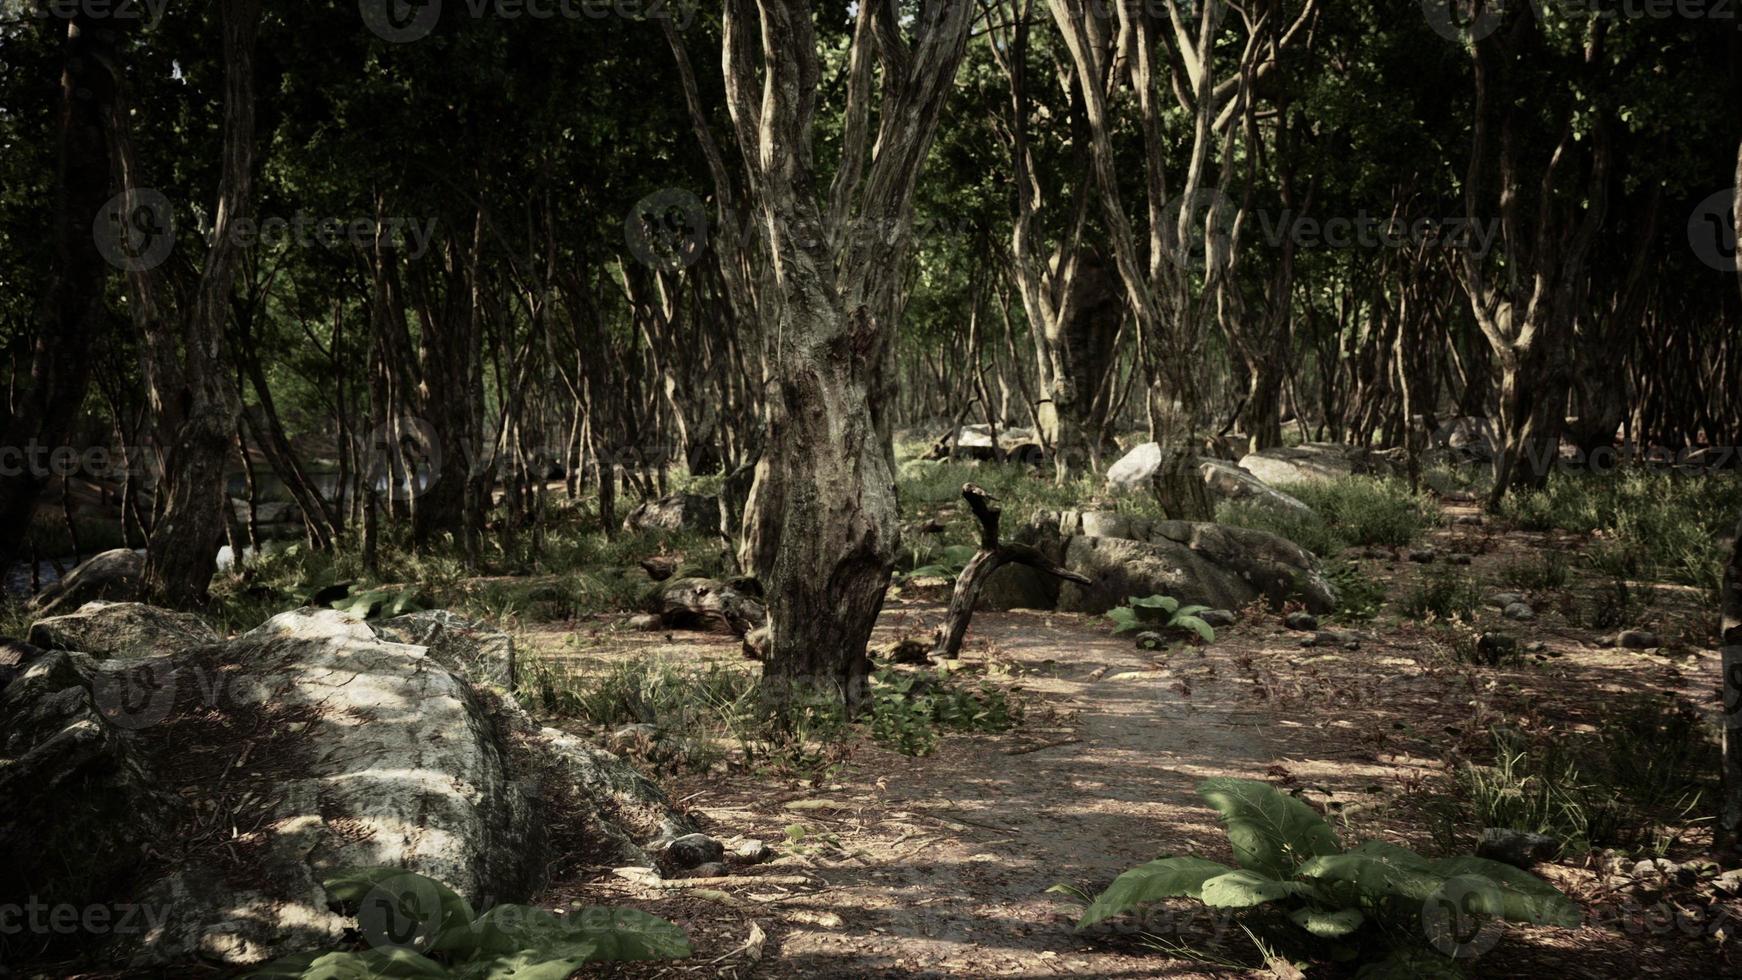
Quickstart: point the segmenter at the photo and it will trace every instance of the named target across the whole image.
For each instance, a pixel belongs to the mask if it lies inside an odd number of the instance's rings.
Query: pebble
[[[1434,562],[1437,556],[1436,550],[1430,548],[1414,550],[1408,553],[1409,560],[1416,563],[1427,564]]]
[[[1234,626],[1236,622],[1235,614],[1229,610],[1219,609],[1212,609],[1200,613],[1198,618],[1215,629]]]
[[[1651,631],[1635,629],[1621,631],[1615,638],[1616,645],[1626,649],[1653,649],[1663,645],[1660,637]]]
[[[704,834],[697,833],[683,836],[672,841],[665,850],[665,856],[672,864],[681,869],[695,868],[701,865],[719,862],[724,856],[724,847],[719,840]]]
[[[1536,615],[1535,611],[1527,604],[1523,602],[1514,602],[1507,605],[1504,609],[1503,614],[1505,618],[1520,621],[1526,621],[1533,620]]]
[[[1308,632],[1317,631],[1319,624],[1317,618],[1311,614],[1303,611],[1288,614],[1285,618],[1284,623],[1289,629]]]

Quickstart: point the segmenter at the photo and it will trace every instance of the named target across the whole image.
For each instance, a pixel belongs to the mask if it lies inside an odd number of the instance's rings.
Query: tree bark
[[[1015,563],[1027,565],[1047,574],[1086,586],[1094,584],[1086,577],[1059,566],[1033,547],[1018,543],[999,543],[1000,510],[991,504],[993,498],[977,485],[971,483],[963,485],[962,494],[980,526],[981,536],[979,549],[960,574],[954,589],[945,622],[936,632],[931,657],[935,659],[957,659],[972,617],[980,590],[993,573],[1006,564]]]

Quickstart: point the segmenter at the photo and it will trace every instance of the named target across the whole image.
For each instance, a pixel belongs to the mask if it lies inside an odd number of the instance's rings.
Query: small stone
[[[1437,552],[1431,548],[1425,548],[1409,551],[1408,556],[1409,560],[1416,563],[1427,564],[1434,562],[1437,556]]]
[[[1533,653],[1544,653],[1548,651],[1548,644],[1543,641],[1534,641],[1525,647],[1526,652]]]
[[[1156,650],[1164,649],[1167,645],[1167,639],[1163,634],[1153,631],[1144,631],[1135,635],[1134,640],[1137,649]]]
[[[1313,615],[1303,611],[1288,614],[1285,618],[1284,622],[1288,629],[1306,632],[1312,632],[1317,630],[1319,625],[1317,618]]]
[[[1334,630],[1320,630],[1303,645],[1311,646],[1340,647],[1351,650],[1359,648],[1359,640],[1352,634]]]
[[[1482,516],[1477,514],[1469,514],[1465,515],[1461,515],[1454,520],[1454,524],[1466,526],[1480,526],[1484,524],[1484,520]]]
[[[728,870],[724,864],[717,862],[709,862],[698,865],[687,872],[686,877],[695,878],[706,878],[723,877],[729,874]]]
[[[1472,555],[1461,553],[1456,553],[1448,556],[1447,560],[1450,564],[1458,566],[1468,566],[1472,564]]]
[[[1502,632],[1485,632],[1478,637],[1477,648],[1480,660],[1484,663],[1492,665],[1499,664],[1517,652],[1519,644],[1516,638]]]
[[[1526,621],[1533,620],[1536,615],[1535,611],[1527,604],[1523,602],[1514,602],[1507,605],[1503,611],[1503,617],[1518,621]]]
[[[1561,844],[1557,839],[1546,835],[1510,829],[1489,827],[1483,829],[1476,851],[1476,856],[1524,868],[1552,858],[1560,850]]]
[[[629,629],[640,631],[656,631],[662,629],[664,625],[662,616],[652,614],[640,614],[630,618],[627,625]]]
[[[1208,625],[1214,628],[1232,627],[1237,621],[1234,613],[1224,609],[1211,609],[1198,614],[1198,618]]]
[[[758,864],[768,860],[772,855],[772,851],[763,840],[752,838],[747,838],[733,842],[728,851],[730,859],[735,862],[747,864]]]
[[[721,861],[724,856],[724,847],[720,841],[705,834],[695,833],[676,838],[666,847],[665,856],[671,864],[680,869],[691,869],[702,865]]]
[[[1523,603],[1527,600],[1524,594],[1505,592],[1496,594],[1490,597],[1489,604],[1502,609],[1510,605]]]
[[[652,724],[630,724],[613,731],[608,738],[608,746],[612,752],[622,755],[649,746],[655,741],[658,735],[658,727]]]
[[[1616,645],[1626,649],[1653,649],[1663,645],[1660,637],[1656,634],[1646,630],[1630,629],[1620,632],[1615,639]]]

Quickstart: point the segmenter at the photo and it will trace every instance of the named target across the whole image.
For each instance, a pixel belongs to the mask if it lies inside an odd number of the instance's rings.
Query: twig
[[[1009,756],[1019,756],[1038,752],[1053,748],[1077,744],[1083,741],[1079,738],[1071,738],[1007,750],[1005,754]]]

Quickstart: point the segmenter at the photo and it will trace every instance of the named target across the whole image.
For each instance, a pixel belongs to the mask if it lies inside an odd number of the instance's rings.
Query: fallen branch
[[[930,656],[934,659],[957,659],[983,583],[999,568],[1008,563],[1023,564],[1050,575],[1086,586],[1094,584],[1088,578],[1059,566],[1038,550],[1023,543],[999,543],[999,524],[1001,510],[992,505],[993,498],[971,482],[963,486],[961,493],[981,526],[980,548],[958,577],[944,625],[938,629]]]
[[[667,890],[757,885],[768,886],[803,886],[816,884],[814,879],[798,875],[722,876],[675,879],[664,879],[651,869],[635,867],[615,868],[613,874],[632,883],[646,887]]]
[[[1048,742],[1007,750],[1005,754],[1011,756],[1030,754],[1054,748],[1072,745],[1081,743],[1082,739],[1078,738],[1068,739]]]

